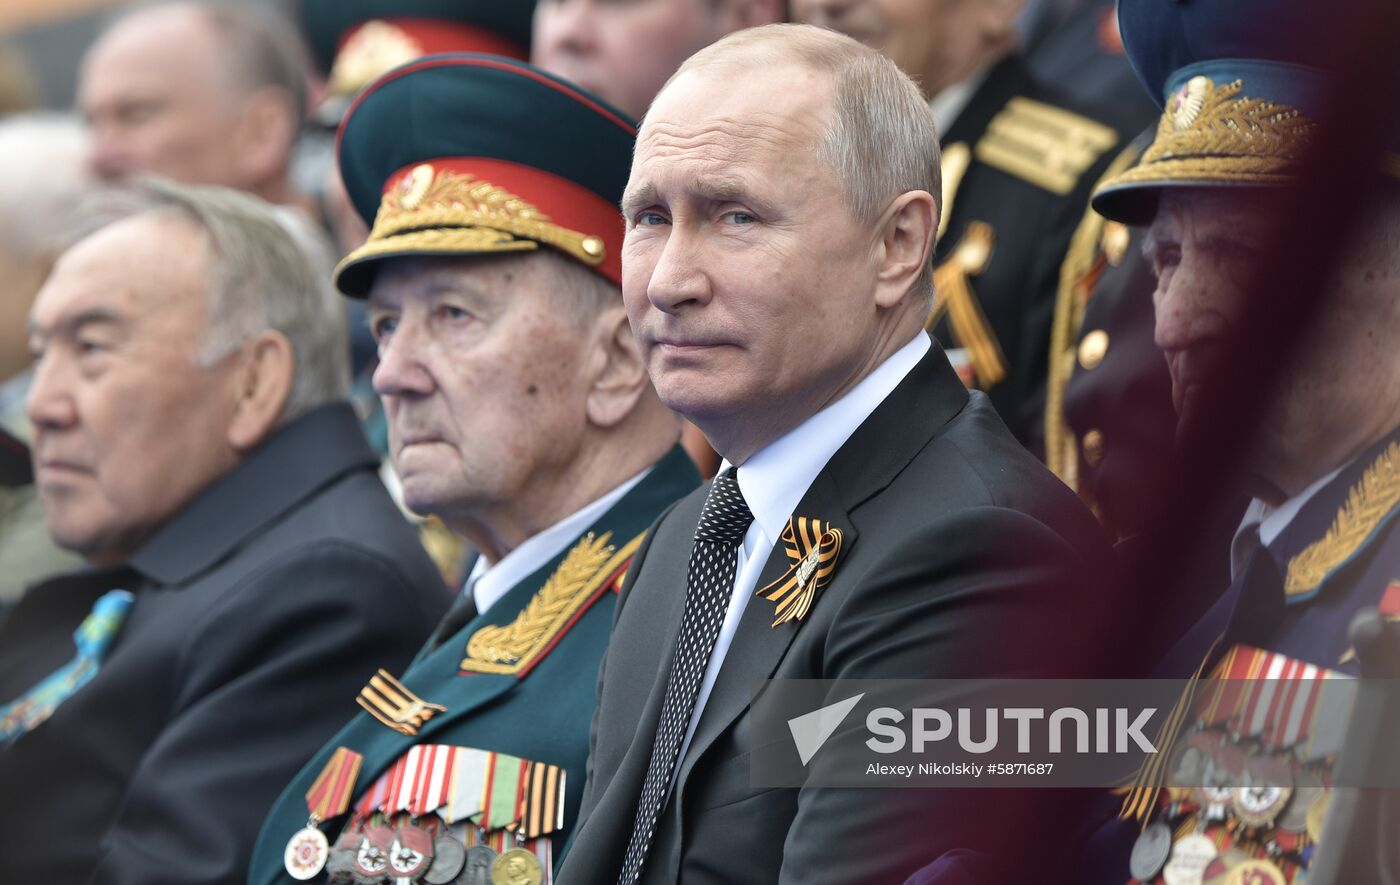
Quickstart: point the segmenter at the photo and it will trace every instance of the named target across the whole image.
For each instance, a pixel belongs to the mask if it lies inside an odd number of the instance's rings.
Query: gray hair
[[[331,285],[332,251],[324,235],[298,210],[274,207],[249,194],[217,186],[179,184],[151,176],[116,200],[93,208],[92,221],[99,227],[127,218],[153,214],[174,215],[195,224],[206,236],[210,254],[207,327],[195,356],[202,365],[214,365],[263,332],[271,330],[282,333],[292,345],[295,366],[292,387],[280,419],[283,424],[320,405],[346,397],[350,375],[346,313],[343,300]]]
[[[825,135],[817,147],[817,156],[838,173],[847,203],[857,218],[872,224],[898,195],[921,189],[934,197],[936,220],[941,207],[941,178],[938,136],[930,109],[919,87],[891,61],[877,51],[839,33],[808,25],[786,23],[760,26],[734,32],[689,57],[667,83],[698,67],[727,65],[767,68],[784,63],[795,63],[827,76],[834,86],[833,112]],[[927,300],[932,298],[932,263],[916,281],[914,290]]]
[[[0,237],[5,252],[24,263],[47,263],[67,245],[78,208],[99,187],[87,165],[88,139],[80,122],[70,115],[37,113],[9,117],[0,122]]]

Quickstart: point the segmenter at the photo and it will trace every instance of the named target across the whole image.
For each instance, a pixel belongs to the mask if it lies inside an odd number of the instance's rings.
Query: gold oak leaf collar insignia
[[[467,656],[461,661],[460,669],[468,672],[498,674],[519,674],[544,653],[580,610],[597,597],[599,589],[625,567],[641,542],[642,534],[635,537],[619,550],[610,544],[611,531],[596,537],[591,531],[571,549],[556,570],[515,619],[508,624],[483,626],[471,635],[466,647]]]
[[[1366,470],[1359,481],[1350,489],[1347,500],[1324,537],[1310,545],[1289,560],[1285,581],[1285,596],[1291,604],[1311,597],[1325,580],[1354,557],[1400,504],[1400,444],[1391,443]]]
[[[828,584],[835,570],[842,544],[842,531],[819,519],[792,516],[780,539],[790,564],[783,576],[759,590],[755,594],[776,603],[775,618],[771,626],[775,628],[786,622],[803,619],[810,609],[817,590]]]

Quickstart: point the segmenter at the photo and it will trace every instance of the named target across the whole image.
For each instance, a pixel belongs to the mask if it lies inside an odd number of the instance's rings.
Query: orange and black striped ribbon
[[[532,839],[552,833],[563,827],[563,813],[566,772],[557,766],[543,763],[532,763],[526,776],[523,790],[524,800],[520,818],[519,832],[524,839]]]
[[[423,701],[385,670],[381,668],[362,690],[356,700],[359,705],[387,727],[407,736],[415,736],[419,728],[437,713],[446,711],[445,707]]]
[[[305,796],[312,820],[319,822],[338,816],[346,811],[349,805],[352,791],[363,761],[362,755],[344,747],[338,747]]]
[[[791,518],[780,539],[790,564],[782,577],[758,590],[756,594],[776,603],[774,628],[788,621],[803,619],[810,608],[817,590],[826,585],[834,572],[842,544],[842,531],[821,520],[795,516]]]

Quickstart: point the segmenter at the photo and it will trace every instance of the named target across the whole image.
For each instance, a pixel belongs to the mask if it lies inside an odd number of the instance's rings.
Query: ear
[[[933,197],[927,191],[909,191],[896,198],[888,210],[880,230],[876,292],[876,304],[884,309],[894,307],[903,299],[931,259],[932,244],[937,228],[938,207]]]
[[[295,369],[293,349],[288,339],[279,331],[264,331],[247,346],[234,372],[235,406],[228,432],[229,443],[239,454],[245,454],[263,441],[277,426],[291,391]]]
[[[284,89],[269,86],[254,91],[245,101],[237,129],[240,149],[238,154],[245,181],[264,181],[281,175],[286,168],[290,151],[298,135],[300,121],[296,120],[293,102]]]
[[[593,327],[593,344],[588,359],[590,386],[586,400],[586,413],[591,424],[603,428],[610,428],[622,422],[632,411],[649,383],[642,354],[629,325],[625,311],[620,304],[601,313]]]

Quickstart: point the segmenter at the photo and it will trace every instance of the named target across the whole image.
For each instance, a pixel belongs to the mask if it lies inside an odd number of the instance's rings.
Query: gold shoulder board
[[[1024,97],[1015,97],[995,116],[973,150],[977,160],[1061,196],[1068,194],[1087,170],[1118,141],[1117,133],[1109,127],[1070,111]]]

